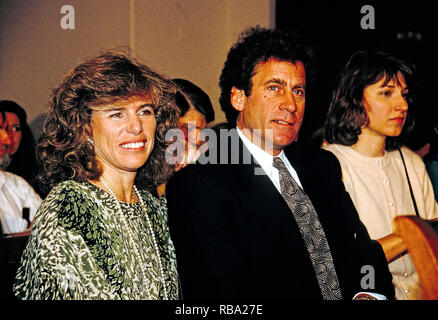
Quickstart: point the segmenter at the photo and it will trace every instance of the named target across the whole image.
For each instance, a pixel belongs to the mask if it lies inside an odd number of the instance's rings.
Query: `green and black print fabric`
[[[117,203],[111,195],[90,183],[68,180],[55,187],[43,202],[36,215],[34,225],[17,273],[14,288],[15,295],[21,299],[144,299],[154,300],[164,299],[164,290],[153,242],[141,204],[121,202],[122,212],[130,228],[135,244],[131,242],[119,215]],[[166,288],[170,299],[179,299],[179,288],[174,247],[169,234],[167,223],[167,206],[165,198],[159,200],[146,191],[140,191],[146,207],[160,252],[160,258],[164,271]],[[136,259],[136,255],[134,250],[138,250],[141,260]],[[148,279],[142,279],[143,273]]]

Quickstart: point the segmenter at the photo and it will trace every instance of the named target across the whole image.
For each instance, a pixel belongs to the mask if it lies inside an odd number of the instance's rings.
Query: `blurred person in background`
[[[41,189],[36,178],[38,168],[36,160],[34,138],[31,130],[27,122],[27,115],[24,109],[14,101],[2,100],[0,103],[0,112],[5,122],[5,128],[10,138],[10,140],[6,146],[8,156],[10,163],[3,169],[9,172],[16,174],[25,179],[42,198],[46,195]]]
[[[178,171],[191,163],[195,162],[203,152],[207,151],[207,145],[200,149],[204,142],[201,131],[210,123],[214,121],[215,115],[214,108],[208,95],[199,87],[193,83],[185,79],[176,78],[172,80],[178,88],[176,95],[176,104],[181,113],[178,123],[178,127],[185,136],[180,138],[184,144],[184,152],[174,170]],[[157,195],[160,197],[165,194],[166,184],[162,184],[157,189]]]
[[[14,130],[10,130],[10,123],[6,122],[4,115],[0,112],[0,220],[2,228],[3,234],[11,234],[15,235],[28,234],[30,230],[34,216],[41,202],[41,198],[27,181],[21,177],[5,170],[10,164],[11,158],[11,147],[14,143],[14,136],[9,135],[10,131],[14,132]]]

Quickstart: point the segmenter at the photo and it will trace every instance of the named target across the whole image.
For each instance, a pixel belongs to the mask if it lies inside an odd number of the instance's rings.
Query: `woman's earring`
[[[94,141],[90,138],[88,138],[88,142],[92,145],[94,145]]]

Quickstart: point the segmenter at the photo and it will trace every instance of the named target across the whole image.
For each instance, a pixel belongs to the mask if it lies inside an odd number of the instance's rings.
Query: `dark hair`
[[[214,121],[215,115],[214,109],[210,99],[208,95],[200,88],[191,82],[187,80],[178,78],[172,80],[177,86],[179,90],[177,91],[176,96],[176,103],[181,111],[181,117],[189,110],[190,106],[188,102],[199,112],[205,117],[207,123]]]
[[[362,104],[364,88],[385,78],[385,84],[394,79],[398,82],[397,72],[402,73],[407,83],[412,80],[413,66],[410,66],[405,62],[385,52],[381,52],[357,51],[352,55],[339,76],[337,85],[332,93],[332,97],[325,124],[324,137],[327,142],[350,146],[356,143],[361,132],[361,126],[366,125],[369,120],[366,110]],[[396,137],[387,137],[385,147],[386,150],[394,150],[401,146],[401,140],[411,132],[414,123],[411,110],[409,107],[406,121],[400,136]],[[408,94],[407,100],[409,105],[413,102]]]
[[[8,112],[13,113],[17,116],[19,120],[21,133],[22,135],[19,147],[14,155],[12,155],[12,161],[6,169],[9,172],[13,173],[22,177],[40,194],[37,181],[36,182],[37,166],[35,151],[35,143],[33,134],[27,122],[27,115],[25,110],[20,105],[13,101],[7,100],[2,100],[0,103],[0,112],[4,119],[6,119],[5,113]]]
[[[256,26],[248,29],[240,34],[238,41],[232,47],[229,52],[220,77],[220,83],[221,92],[219,100],[228,122],[231,126],[235,126],[239,112],[231,105],[230,98],[232,87],[244,90],[246,96],[250,96],[252,88],[252,78],[254,75],[256,66],[260,63],[266,62],[271,58],[294,63],[298,61],[302,62],[306,70],[306,75],[309,75],[310,66],[313,55],[311,49],[300,36],[298,33],[292,31],[270,30]]]
[[[174,102],[174,97],[176,89],[172,82],[164,78],[125,54],[117,51],[110,50],[97,57],[86,60],[73,69],[67,74],[58,88],[53,91],[48,115],[44,124],[37,148],[38,158],[42,171],[39,177],[41,181],[51,188],[60,182],[67,179],[80,180],[98,180],[102,172],[101,167],[95,157],[94,146],[87,141],[92,135],[90,122],[92,110],[99,106],[128,100],[133,97],[150,97],[152,101],[157,124],[154,147],[145,165],[138,170],[135,183],[144,188],[151,189],[167,180],[173,171],[173,167],[165,161],[165,153],[168,146],[171,142],[166,142],[165,135],[168,129],[177,128],[177,122],[179,111]]]

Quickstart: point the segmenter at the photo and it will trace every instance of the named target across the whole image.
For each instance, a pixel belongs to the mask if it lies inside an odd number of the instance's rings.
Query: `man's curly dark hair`
[[[179,111],[175,104],[174,99],[176,88],[173,83],[122,52],[114,50],[109,50],[99,56],[85,60],[67,74],[59,87],[53,90],[49,112],[44,124],[37,146],[37,153],[40,169],[39,179],[43,187],[50,189],[66,179],[98,181],[102,173],[102,167],[96,159],[94,148],[88,139],[92,138],[91,117],[92,110],[98,106],[126,101],[134,97],[149,97],[152,101],[157,124],[154,147],[146,163],[138,170],[135,183],[139,186],[151,190],[168,179],[173,171],[173,167],[165,161],[165,153],[170,142],[166,142],[165,137],[167,130],[177,127],[177,122]]]
[[[313,57],[312,50],[305,40],[296,32],[292,31],[272,30],[256,26],[243,31],[229,52],[221,74],[219,83],[221,92],[219,100],[223,111],[230,126],[234,127],[239,113],[231,104],[230,100],[230,96],[232,88],[243,89],[247,97],[250,96],[252,88],[252,79],[256,66],[267,61],[271,58],[294,63],[298,61],[302,62],[306,71],[306,78],[310,73],[310,67]]]

